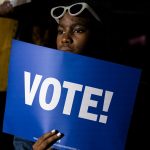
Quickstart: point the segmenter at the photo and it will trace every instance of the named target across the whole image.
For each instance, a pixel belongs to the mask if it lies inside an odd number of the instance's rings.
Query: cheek
[[[88,44],[89,40],[89,35],[85,35],[81,36],[80,35],[77,39],[76,37],[76,45],[79,49],[83,50]]]

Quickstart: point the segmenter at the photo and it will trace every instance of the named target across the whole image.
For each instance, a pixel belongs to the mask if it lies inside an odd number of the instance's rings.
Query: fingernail
[[[61,135],[60,131],[58,134],[57,132],[57,136],[60,137]]]
[[[50,132],[55,133],[57,131],[54,129]]]

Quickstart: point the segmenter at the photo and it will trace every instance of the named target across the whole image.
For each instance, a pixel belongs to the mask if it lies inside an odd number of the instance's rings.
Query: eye
[[[73,33],[82,33],[86,32],[86,28],[84,27],[75,27],[73,31]]]
[[[59,34],[63,34],[63,30],[62,29],[58,29],[57,33]]]
[[[74,31],[72,32],[77,33],[84,33],[86,31],[83,29],[74,29]]]
[[[58,27],[57,32],[59,35],[64,33],[64,31],[62,27]]]

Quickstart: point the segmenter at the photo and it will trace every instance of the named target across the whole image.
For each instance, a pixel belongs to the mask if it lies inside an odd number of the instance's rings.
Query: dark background
[[[149,100],[148,93],[150,89],[148,67],[149,69],[149,57],[148,53],[149,49],[150,35],[149,29],[150,25],[149,21],[150,15],[150,4],[148,1],[122,0],[100,0],[96,2],[98,2],[101,10],[102,15],[102,19],[105,26],[105,46],[107,53],[106,59],[115,62],[139,68],[142,70],[142,75],[138,91],[130,126],[126,144],[126,150],[140,149],[142,150],[149,149],[149,122],[149,115]],[[42,30],[49,29],[54,29],[54,24],[49,15],[50,8],[57,2],[53,0],[33,0],[31,4],[25,5],[15,8],[15,12],[9,16],[16,19],[20,20],[20,25],[17,33],[16,38],[29,42],[32,42],[31,36],[32,32],[32,27],[35,25],[39,26]],[[6,95],[6,91],[0,93],[0,118],[1,120],[0,125],[1,129],[0,140],[0,149],[13,149],[12,142],[12,136],[2,133],[2,124],[5,102]],[[50,38],[52,44],[47,46],[53,46],[54,39]],[[53,31],[50,30],[51,35],[54,35]]]

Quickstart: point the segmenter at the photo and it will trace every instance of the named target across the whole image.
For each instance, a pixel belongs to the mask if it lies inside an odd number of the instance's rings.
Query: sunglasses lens
[[[80,12],[81,8],[82,10],[82,5],[80,4],[76,4],[78,5],[75,5],[70,8],[70,12],[71,14],[75,14],[79,12]]]
[[[62,7],[55,9],[53,12],[53,16],[55,17],[59,17],[61,14],[62,16],[62,14],[64,10],[64,8],[60,8]]]

